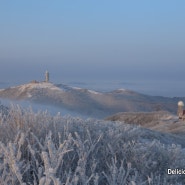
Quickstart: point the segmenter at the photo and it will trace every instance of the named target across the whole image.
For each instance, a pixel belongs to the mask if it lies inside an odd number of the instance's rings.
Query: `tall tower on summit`
[[[45,76],[45,82],[49,82],[49,73],[46,69]]]

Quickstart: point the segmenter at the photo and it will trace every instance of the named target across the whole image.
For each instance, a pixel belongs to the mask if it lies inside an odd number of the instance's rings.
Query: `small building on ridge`
[[[177,114],[179,118],[180,119],[185,120],[185,116],[184,103],[183,101],[179,101],[178,104],[178,109]]]

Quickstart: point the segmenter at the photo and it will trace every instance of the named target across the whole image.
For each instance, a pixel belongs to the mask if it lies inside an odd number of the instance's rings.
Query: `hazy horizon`
[[[148,81],[163,82],[168,81],[169,85],[181,87],[180,83],[184,83],[183,74],[185,66],[185,26],[184,22],[185,18],[185,1],[160,0],[152,1],[129,1],[125,2],[120,0],[116,1],[87,1],[83,0],[75,1],[62,1],[56,0],[55,2],[47,1],[25,1],[22,0],[18,1],[4,1],[0,2],[0,22],[1,26],[0,35],[0,81],[13,83],[26,82],[33,80],[42,80],[46,69],[51,73],[52,80],[56,82],[61,81],[98,81],[109,81],[128,82],[132,81],[141,82]],[[185,89],[182,89],[182,94],[185,93]]]

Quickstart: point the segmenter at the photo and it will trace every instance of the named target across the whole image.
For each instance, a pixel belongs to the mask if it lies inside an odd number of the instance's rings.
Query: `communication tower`
[[[49,72],[47,70],[45,73],[45,82],[49,82]]]

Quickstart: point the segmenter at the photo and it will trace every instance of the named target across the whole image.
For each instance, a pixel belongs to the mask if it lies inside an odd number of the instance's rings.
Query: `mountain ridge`
[[[92,90],[76,87],[69,86],[65,84],[55,84],[47,82],[38,82],[34,81],[29,83],[21,85],[11,87],[4,89],[0,89],[0,98],[15,100],[29,100],[27,101],[43,104],[53,105],[59,108],[64,108],[68,110],[78,112],[78,113],[98,118],[102,118],[120,112],[130,112],[145,111],[143,112],[152,111],[165,110],[172,113],[176,113],[177,106],[177,102],[180,100],[184,101],[185,98],[176,97],[172,98],[159,96],[151,96],[143,94],[133,91],[125,89],[119,89],[109,92],[100,92]]]

